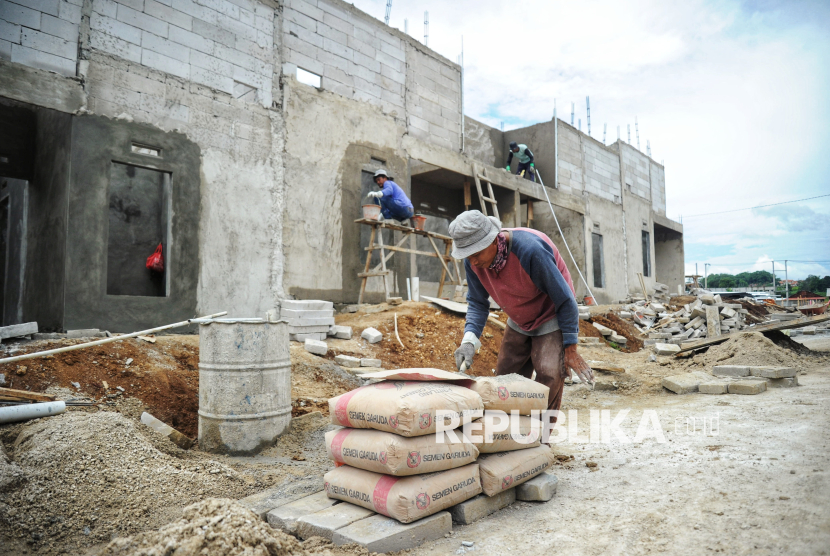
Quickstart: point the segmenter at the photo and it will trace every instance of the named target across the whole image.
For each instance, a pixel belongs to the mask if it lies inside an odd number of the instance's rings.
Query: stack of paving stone
[[[686,394],[696,392],[707,394],[735,394],[748,395],[759,394],[770,388],[785,388],[798,386],[797,370],[790,367],[774,366],[726,365],[713,366],[712,375],[700,371],[664,378],[662,382],[663,387],[677,394]]]
[[[655,301],[648,303],[641,301],[624,306],[621,316],[633,320],[638,329],[649,338],[643,343],[647,346],[653,346],[658,355],[668,355],[678,352],[683,343],[727,334],[747,328],[745,316],[748,312],[740,303],[725,303],[718,294],[702,293],[692,302],[685,305],[677,311],[671,311],[662,303]]]
[[[289,340],[303,342],[307,340],[324,341],[330,330],[335,324],[333,302],[317,300],[282,300],[280,308],[280,318],[287,321],[289,326]]]

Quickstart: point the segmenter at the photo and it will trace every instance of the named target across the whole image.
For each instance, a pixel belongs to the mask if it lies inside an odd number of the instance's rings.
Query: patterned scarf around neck
[[[507,262],[509,253],[508,250],[508,243],[506,234],[500,232],[497,236],[497,253],[492,263],[488,268],[498,273],[503,269]]]

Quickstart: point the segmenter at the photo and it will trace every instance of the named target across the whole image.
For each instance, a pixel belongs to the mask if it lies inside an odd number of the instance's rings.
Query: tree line
[[[772,282],[772,272],[760,270],[752,272],[745,272],[735,275],[723,273],[708,275],[708,288],[725,289],[737,287],[762,288],[770,286]],[[827,290],[830,286],[830,276],[821,277],[814,275],[810,275],[805,279],[800,281],[798,286],[792,286],[788,289],[791,295],[802,290],[810,291],[822,296],[826,294]],[[783,284],[779,285],[780,276],[776,281],[776,290],[782,292],[786,289]]]

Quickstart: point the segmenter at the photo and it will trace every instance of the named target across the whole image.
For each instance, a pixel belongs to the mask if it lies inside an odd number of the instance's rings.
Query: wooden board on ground
[[[824,316],[802,318],[797,321],[786,321],[777,324],[759,325],[739,331],[709,339],[706,339],[694,342],[687,342],[681,345],[681,350],[677,354],[721,343],[734,337],[743,332],[762,332],[780,331],[800,328],[817,324],[830,320],[830,315],[822,315]]]
[[[422,295],[421,294],[420,299],[425,300],[455,313],[466,315],[468,307],[467,304]]]
[[[625,373],[625,369],[618,365],[611,363],[601,361],[587,360],[586,359],[586,363],[590,366],[592,370],[595,370],[613,373]]]
[[[0,397],[9,401],[15,401],[19,400],[28,401],[54,401],[56,396],[41,393],[37,393],[26,391],[0,387]]]

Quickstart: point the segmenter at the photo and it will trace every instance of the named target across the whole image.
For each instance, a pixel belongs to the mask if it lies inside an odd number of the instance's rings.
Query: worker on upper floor
[[[579,321],[577,304],[570,274],[558,250],[548,236],[541,232],[527,228],[503,229],[497,219],[472,210],[460,214],[448,227],[453,241],[452,257],[464,260],[468,289],[465,331],[460,346],[455,352],[456,365],[462,372],[471,365],[476,352],[481,347],[480,338],[490,312],[489,295],[509,316],[500,348],[495,372],[498,376],[516,373],[528,378],[536,371],[536,381],[549,387],[549,410],[559,410],[565,381],[571,368],[583,381],[593,382],[592,370],[577,352]]]
[[[524,170],[531,181],[535,182],[535,171],[534,156],[530,149],[524,144],[518,144],[514,141],[509,144],[509,148],[510,150],[507,161],[506,171],[511,172],[511,163],[515,154],[519,162],[516,174],[520,175]]]
[[[373,198],[375,203],[381,206],[381,213],[384,218],[397,220],[402,223],[410,219],[414,214],[414,209],[412,203],[400,186],[397,185],[388,175],[385,169],[378,169],[374,175],[374,181],[381,189],[380,191],[370,192],[367,197]]]

